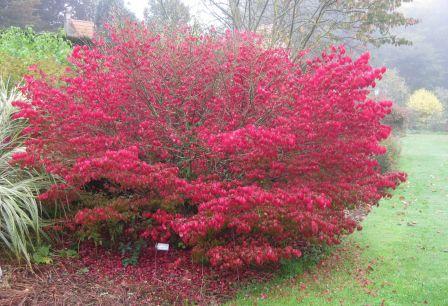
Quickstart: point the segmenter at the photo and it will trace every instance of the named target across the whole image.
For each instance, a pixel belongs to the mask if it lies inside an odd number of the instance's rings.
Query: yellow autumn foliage
[[[424,89],[417,90],[411,95],[407,104],[408,107],[417,112],[423,117],[427,118],[433,116],[441,115],[443,111],[443,106],[436,96],[428,90]]]

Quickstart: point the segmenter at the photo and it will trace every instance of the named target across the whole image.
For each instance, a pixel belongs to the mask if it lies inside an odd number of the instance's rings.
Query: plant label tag
[[[165,243],[157,243],[155,246],[156,250],[164,251],[168,251],[169,249],[169,244]]]

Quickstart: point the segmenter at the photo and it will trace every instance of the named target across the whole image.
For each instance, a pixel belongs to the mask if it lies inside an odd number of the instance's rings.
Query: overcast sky
[[[212,17],[207,12],[207,10],[202,3],[201,0],[182,0],[190,9],[191,14],[201,21],[203,23],[208,23],[212,22]],[[142,18],[144,9],[147,5],[148,0],[126,0],[128,7],[135,13],[138,18]]]

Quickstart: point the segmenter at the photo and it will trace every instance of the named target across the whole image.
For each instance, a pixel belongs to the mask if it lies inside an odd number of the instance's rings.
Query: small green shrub
[[[62,32],[56,33],[36,33],[31,28],[23,29],[15,27],[11,27],[0,31],[0,52],[14,57],[26,60],[37,61],[45,60],[51,58],[59,63],[63,64],[67,63],[66,59],[71,50],[71,46],[70,41],[66,40]]]
[[[64,37],[62,33],[35,33],[31,28],[23,29],[12,27],[7,29],[0,31],[0,77],[10,80],[10,85],[13,86],[19,83],[25,75],[29,74],[37,76],[37,72],[30,72],[29,67],[33,65],[44,72],[49,75],[60,76],[64,71],[67,65],[67,57],[71,50],[71,44]]]
[[[393,131],[393,134],[399,136],[404,136],[408,127],[409,121],[409,115],[410,117],[409,111],[407,108],[394,105],[391,110],[391,113],[386,116],[383,120],[382,123],[386,125],[391,127]]]
[[[386,173],[391,172],[396,169],[396,164],[400,155],[401,151],[401,146],[399,138],[395,136],[391,136],[382,142],[382,145],[388,150],[385,154],[377,156],[377,160],[381,168],[381,173]]]

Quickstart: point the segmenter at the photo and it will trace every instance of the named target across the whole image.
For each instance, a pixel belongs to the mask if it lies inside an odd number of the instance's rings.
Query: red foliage
[[[150,238],[154,241],[159,242],[168,242],[171,237],[171,225],[176,216],[159,209],[154,214],[148,213],[144,213],[142,216],[153,221],[151,228],[146,228],[140,235],[140,237],[145,238]]]
[[[389,136],[390,129],[379,122],[390,110],[391,103],[367,100],[369,89],[385,70],[370,67],[368,53],[354,61],[346,56],[343,48],[332,48],[331,52],[311,61],[290,61],[287,50],[263,48],[262,40],[251,34],[239,33],[197,36],[184,32],[156,35],[146,28],[133,24],[112,32],[108,42],[98,41],[93,48],[76,47],[71,57],[74,69],[59,80],[40,80],[28,78],[25,90],[32,102],[15,103],[21,108],[20,116],[27,118],[30,124],[28,132],[35,136],[27,140],[27,152],[16,156],[24,165],[43,166],[48,171],[63,177],[70,188],[79,189],[95,187],[117,195],[129,194],[161,204],[156,209],[168,210],[172,216],[159,224],[162,228],[170,225],[196,256],[206,256],[212,265],[228,268],[277,262],[281,258],[301,255],[298,246],[309,243],[337,243],[341,234],[352,232],[357,224],[344,212],[361,204],[376,204],[389,188],[393,188],[404,179],[404,174],[396,173],[381,174],[374,156],[386,152],[378,143]],[[154,232],[143,234],[154,239],[169,239]]]
[[[115,221],[124,220],[124,216],[122,215],[111,207],[98,207],[93,209],[85,209],[78,211],[75,217],[75,224],[86,225],[91,225],[100,222],[104,221],[111,220]]]

